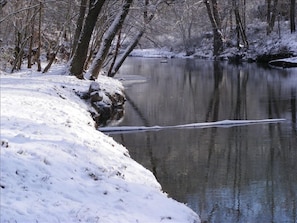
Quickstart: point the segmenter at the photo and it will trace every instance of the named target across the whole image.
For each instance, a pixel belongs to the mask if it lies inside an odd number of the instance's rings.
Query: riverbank
[[[61,75],[64,66],[56,67],[47,74],[42,74],[28,70],[12,74],[1,73],[1,208],[1,222],[187,222],[196,223],[200,222],[199,218],[192,210],[168,197],[162,190],[152,173],[130,158],[127,149],[117,143],[111,138],[98,131],[94,127],[94,122],[89,111],[89,106],[76,93],[88,91],[90,81],[79,80],[74,77]],[[114,86],[112,79],[104,79],[101,83],[99,77],[99,83],[103,86]]]
[[[229,37],[230,39],[224,36],[224,48],[220,55],[216,57],[213,56],[213,38],[212,33],[204,33],[198,38],[199,42],[195,42],[195,46],[193,49],[193,54],[187,56],[181,47],[167,46],[165,42],[160,49],[152,48],[154,49],[134,49],[130,56],[140,57],[159,58],[164,58],[168,59],[173,58],[190,58],[226,60],[237,63],[244,62],[251,62],[264,63],[268,64],[269,61],[297,56],[297,37],[296,33],[291,33],[287,27],[289,22],[282,22],[280,30],[275,28],[270,35],[265,34],[267,25],[265,22],[256,22],[258,23],[248,25],[246,31],[248,42],[248,48],[241,45],[241,48],[237,48],[236,37]],[[178,40],[174,41],[178,43]]]

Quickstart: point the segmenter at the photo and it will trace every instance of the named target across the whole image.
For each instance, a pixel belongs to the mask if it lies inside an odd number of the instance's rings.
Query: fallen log
[[[270,61],[269,64],[270,66],[275,67],[288,68],[297,67],[297,57],[290,57],[292,58],[287,58],[274,60]]]
[[[177,129],[196,128],[200,128],[221,127],[222,128],[231,127],[257,124],[272,123],[276,123],[285,121],[285,119],[262,119],[260,120],[225,120],[213,122],[195,123],[179,125],[169,126],[148,126],[150,127],[142,126],[121,126],[103,127],[99,128],[99,131],[104,132],[109,134],[116,133],[129,133],[147,131],[156,131],[168,129]]]

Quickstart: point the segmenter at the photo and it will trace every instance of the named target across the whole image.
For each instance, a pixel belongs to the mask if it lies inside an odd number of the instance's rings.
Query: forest
[[[292,56],[296,56],[292,50],[279,42],[285,32],[295,33],[296,27],[295,22],[296,6],[296,0],[249,0],[229,0],[225,1],[213,0],[119,0],[66,0],[62,1],[52,0],[39,0],[13,1],[0,0],[0,39],[1,59],[0,66],[1,70],[12,72],[19,70],[24,66],[31,68],[33,64],[37,64],[37,70],[41,72],[47,72],[53,63],[68,63],[67,72],[81,79],[97,79],[99,74],[104,73],[108,76],[114,76],[130,53],[136,48],[160,48],[175,52],[183,52],[185,56],[193,56],[207,58],[219,58],[226,54],[228,59],[237,61],[244,58],[248,60],[268,60],[272,58],[280,58]],[[261,40],[266,40],[266,48],[273,45],[274,49],[263,52],[255,52]],[[257,55],[256,59],[248,54]],[[278,45],[271,44],[272,39]]]

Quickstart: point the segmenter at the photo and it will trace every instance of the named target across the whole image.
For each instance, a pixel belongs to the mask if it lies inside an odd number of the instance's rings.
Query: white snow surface
[[[88,105],[76,95],[74,91],[87,91],[90,82],[85,80],[79,80],[72,76],[62,75],[63,66],[56,66],[47,74],[36,73],[28,70],[12,74],[1,73],[1,173],[0,178],[1,192],[0,222],[101,222],[105,223],[136,222],[200,222],[199,217],[188,207],[168,197],[166,193],[162,192],[161,187],[151,172],[130,158],[127,149],[117,143],[111,138],[94,129],[94,123],[88,111]],[[108,91],[117,90],[121,85],[112,79],[101,76],[98,81]]]

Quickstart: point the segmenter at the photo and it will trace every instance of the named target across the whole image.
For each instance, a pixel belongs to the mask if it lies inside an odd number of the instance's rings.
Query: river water
[[[126,92],[128,100],[125,105],[125,114],[119,126],[138,126],[175,125],[202,122],[208,122],[229,119],[252,119],[285,118],[284,122],[279,123],[250,125],[225,128],[216,127],[210,128],[174,129],[140,132],[111,134],[114,139],[127,147],[132,157],[144,166],[152,171],[162,186],[163,190],[175,199],[186,204],[200,215],[202,222],[297,222],[297,131],[296,116],[297,70],[292,69],[288,70],[264,68],[254,64],[231,65],[225,62],[218,62],[199,60],[171,59],[164,63],[159,59],[129,58],[121,69],[118,78],[122,79],[126,86]],[[139,83],[129,84],[131,79],[137,79]]]

